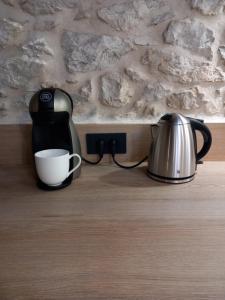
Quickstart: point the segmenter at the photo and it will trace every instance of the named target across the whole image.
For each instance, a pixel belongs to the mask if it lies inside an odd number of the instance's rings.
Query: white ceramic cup
[[[78,169],[81,163],[81,159],[80,155],[76,154],[69,154],[69,151],[62,149],[47,149],[49,150],[44,150],[34,153],[35,158],[35,162],[37,173],[42,182],[50,186],[57,186],[61,184],[67,177],[77,169]],[[78,164],[69,172],[69,160],[73,157],[78,157]]]

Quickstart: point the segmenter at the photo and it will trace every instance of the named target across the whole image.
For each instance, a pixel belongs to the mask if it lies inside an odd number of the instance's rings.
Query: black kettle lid
[[[181,114],[173,113],[168,113],[161,117],[161,120],[160,118],[159,123],[168,123],[168,125],[179,125],[190,124],[190,123],[189,119],[185,117]]]

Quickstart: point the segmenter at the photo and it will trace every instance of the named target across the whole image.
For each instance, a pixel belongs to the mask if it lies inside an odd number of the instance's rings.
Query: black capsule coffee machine
[[[30,114],[33,122],[32,133],[32,147],[33,153],[43,150],[50,149],[63,149],[68,150],[70,154],[75,153],[79,154],[81,157],[81,151],[80,142],[72,120],[73,104],[71,97],[67,92],[57,88],[45,88],[35,93],[31,99],[29,107]],[[38,177],[38,185],[41,189],[48,190],[54,190],[66,187],[75,179],[80,176],[81,166],[73,173],[59,186],[55,187],[46,185]],[[78,162],[76,156],[70,160],[70,171]]]

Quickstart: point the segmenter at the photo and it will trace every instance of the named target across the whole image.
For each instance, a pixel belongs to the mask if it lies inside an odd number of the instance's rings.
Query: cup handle
[[[79,154],[71,154],[69,157],[70,160],[72,157],[77,157],[79,161],[78,163],[72,170],[68,172],[68,176],[67,177],[71,175],[76,169],[78,169],[81,164],[81,158]]]

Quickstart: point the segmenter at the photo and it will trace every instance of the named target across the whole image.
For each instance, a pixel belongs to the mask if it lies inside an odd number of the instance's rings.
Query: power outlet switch
[[[115,140],[116,142],[115,150],[115,154],[125,154],[126,152],[126,133],[99,133],[97,134],[86,134],[86,136],[87,154],[99,154],[100,144],[101,141],[104,141],[104,147],[103,154],[109,154],[111,153],[112,141]]]

